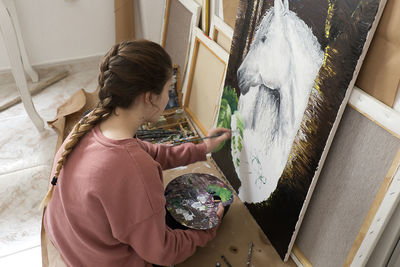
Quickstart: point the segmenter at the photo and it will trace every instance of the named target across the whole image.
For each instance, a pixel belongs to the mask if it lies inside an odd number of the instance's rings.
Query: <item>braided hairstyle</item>
[[[160,95],[166,83],[172,76],[172,65],[171,58],[161,46],[156,43],[144,40],[139,41],[132,41],[122,42],[115,45],[108,51],[100,65],[100,73],[98,79],[99,101],[96,107],[87,115],[80,120],[74,127],[70,137],[66,142],[61,156],[56,165],[54,176],[51,182],[51,186],[41,204],[41,208],[45,208],[50,200],[60,172],[67,159],[69,154],[82,137],[101,121],[109,117],[114,111],[116,107],[124,108],[128,108],[137,96],[148,91]]]

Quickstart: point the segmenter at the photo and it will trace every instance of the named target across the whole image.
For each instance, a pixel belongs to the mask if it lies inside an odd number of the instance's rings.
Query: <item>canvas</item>
[[[226,51],[229,53],[231,48],[231,45],[233,37],[233,29],[228,25],[220,18],[214,15],[212,19],[210,30],[210,34],[209,36]]]
[[[232,140],[212,155],[220,167],[282,258],[286,260],[292,247],[313,190],[355,79],[385,3],[385,0],[371,0],[367,1],[355,0],[320,1],[314,0],[294,1],[282,0],[254,1],[240,1],[235,30],[218,120],[218,125],[232,129]]]
[[[208,131],[215,127],[219,108],[219,103],[223,89],[229,54],[215,42],[208,38],[200,28],[194,27],[192,34],[191,47],[188,71],[183,85],[185,98],[183,107],[185,111],[190,117],[203,135],[207,135]]]
[[[161,36],[161,44],[171,57],[173,64],[178,64],[183,78],[186,72],[186,67],[188,59],[188,51],[189,53],[191,35],[193,28],[199,24],[201,8],[194,0],[167,0],[165,8],[164,17],[163,28]]]
[[[358,248],[353,245],[372,204],[386,177],[390,180],[393,176],[387,175],[396,155],[400,148],[400,140],[348,105],[343,115],[322,171],[310,204],[305,215],[296,243],[301,251],[314,266],[322,266],[326,267],[343,266],[351,249],[356,252]],[[383,187],[387,189],[391,185],[386,183]],[[350,260],[347,266],[351,264]]]

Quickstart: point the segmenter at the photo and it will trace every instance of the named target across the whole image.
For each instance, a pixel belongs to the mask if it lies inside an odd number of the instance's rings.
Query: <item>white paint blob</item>
[[[176,208],[176,213],[179,214],[183,215],[186,221],[189,221],[193,220],[194,216],[194,214],[190,213],[186,210],[179,208],[177,210]]]
[[[208,199],[208,196],[206,195],[199,195],[198,197],[197,195],[197,200],[201,202],[199,203],[206,203]]]
[[[202,211],[206,210],[206,205],[205,207],[202,203],[198,202],[195,202],[190,206],[200,211]]]

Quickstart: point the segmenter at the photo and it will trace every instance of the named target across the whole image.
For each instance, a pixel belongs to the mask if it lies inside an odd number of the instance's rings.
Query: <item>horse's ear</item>
[[[288,0],[284,0],[284,3],[285,11],[289,11],[289,4]]]
[[[274,10],[278,12],[283,12],[285,7],[284,6],[282,2],[282,0],[275,0],[274,3]],[[288,0],[284,0],[286,1]]]

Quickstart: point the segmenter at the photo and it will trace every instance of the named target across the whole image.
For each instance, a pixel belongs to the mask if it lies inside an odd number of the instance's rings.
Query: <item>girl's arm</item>
[[[165,221],[165,210],[162,211],[147,219],[138,224],[133,225],[127,232],[125,236],[118,239],[124,243],[129,244],[138,255],[147,262],[159,265],[168,266],[182,262],[192,255],[194,254],[197,246],[206,246],[207,242],[214,238],[216,234],[216,228],[204,231],[205,230],[173,230],[166,226]]]
[[[222,142],[230,138],[230,130],[222,128],[213,128],[208,134],[208,136],[212,136],[218,133],[223,133],[219,137],[207,139],[201,144],[196,144],[188,143],[176,146],[160,145],[161,144],[155,145],[144,141],[138,140],[138,141],[142,148],[150,154],[153,158],[155,160],[160,163],[161,167],[165,169],[173,168],[186,165],[193,163],[197,161],[201,161],[206,160],[206,154],[211,152]]]
[[[206,152],[207,148],[205,143],[199,144],[188,143],[176,146],[171,146],[158,144],[156,145],[144,141],[138,140],[139,143],[144,150],[156,161],[161,165],[162,169],[168,169],[187,165],[198,161],[202,161],[206,160]]]

